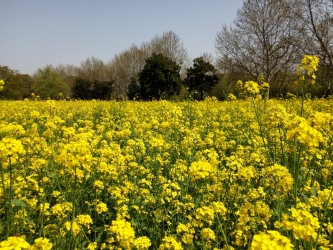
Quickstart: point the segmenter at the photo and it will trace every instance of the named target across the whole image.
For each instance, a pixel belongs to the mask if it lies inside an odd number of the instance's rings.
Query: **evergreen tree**
[[[72,87],[73,98],[85,100],[89,99],[93,99],[108,100],[111,98],[113,83],[114,85],[114,81],[98,81],[96,80],[92,82],[88,80],[80,78],[77,78],[75,81],[73,88]]]
[[[169,58],[162,55],[153,53],[152,56],[146,59],[146,63],[143,69],[140,74],[139,79],[141,90],[141,98],[144,100],[149,100],[156,99],[158,100],[171,97],[173,95],[179,93],[181,85],[180,71],[181,67],[175,62]]]
[[[216,71],[214,67],[211,63],[207,62],[202,58],[204,57],[200,57],[193,60],[193,67],[188,68],[187,71],[187,76],[185,80],[184,81],[184,85],[188,87],[190,92],[195,91],[199,91],[200,95],[199,99],[203,100],[204,98],[204,93],[206,93],[211,92],[213,88],[218,82],[218,76],[216,75]]]
[[[93,88],[91,94],[92,99],[109,100],[111,97],[112,91],[112,87],[114,83],[114,81],[97,81],[95,80],[93,84]]]
[[[127,96],[129,100],[139,99],[141,98],[140,91],[141,93],[141,88],[140,86],[135,79],[136,78],[131,77],[131,81],[128,87],[128,89]]]
[[[78,99],[83,99],[81,100],[90,99],[91,97],[92,85],[90,81],[80,78],[76,78],[72,90],[72,94],[73,98]]]

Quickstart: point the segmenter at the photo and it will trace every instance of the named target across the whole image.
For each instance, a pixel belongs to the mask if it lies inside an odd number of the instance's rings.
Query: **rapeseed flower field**
[[[159,101],[146,102],[114,101],[0,101],[0,249],[218,249],[333,249],[333,199],[332,195],[333,151],[333,99],[306,99],[272,100],[253,98],[237,101],[235,97],[225,102],[219,102],[211,97],[202,102],[185,101],[181,102]],[[244,85],[250,94],[256,94],[261,91],[252,81]]]

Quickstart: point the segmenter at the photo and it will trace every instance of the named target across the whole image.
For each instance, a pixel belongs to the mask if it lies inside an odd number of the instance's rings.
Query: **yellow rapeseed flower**
[[[100,189],[100,190],[104,189],[104,184],[101,180],[97,180],[95,181],[94,181],[93,185],[96,189]]]
[[[50,250],[52,249],[52,245],[54,245],[48,240],[50,239],[44,238],[39,238],[35,239],[34,243],[31,247],[30,250]]]
[[[109,229],[111,236],[114,236],[119,245],[125,248],[131,248],[131,244],[132,245],[135,238],[135,232],[131,225],[131,223],[126,221],[123,219],[118,219],[120,220],[113,221]],[[112,241],[114,242],[115,240],[110,239],[111,243]]]
[[[294,180],[292,176],[287,167],[282,166],[278,164],[275,164],[271,166],[268,166],[262,169],[262,174],[265,179],[265,186],[268,187],[273,188],[277,188],[278,191],[286,195],[290,192],[291,189],[294,182]]]
[[[0,139],[0,158],[1,160],[6,162],[8,161],[8,157],[10,157],[11,161],[11,164],[15,164],[18,160],[19,159],[19,155],[21,155],[25,153],[25,151],[21,141],[16,139],[10,138],[5,138],[7,137]]]
[[[0,249],[9,250],[13,249],[16,250],[26,249],[30,249],[30,244],[27,242],[26,241],[24,237],[23,237],[11,236],[13,237],[8,237],[8,239],[4,241],[0,242]]]
[[[215,240],[216,238],[215,234],[213,230],[209,228],[205,228],[201,231],[202,235],[203,239],[204,239],[208,241]]]
[[[293,249],[293,245],[291,243],[290,239],[282,235],[277,231],[270,230],[265,233],[262,232],[259,234],[254,235],[253,240],[252,238],[251,246],[250,250],[270,250],[274,249],[287,250],[291,250]]]
[[[204,207],[197,208],[195,212],[195,217],[197,220],[196,225],[197,223],[197,226],[201,227],[203,226],[203,222],[207,222],[210,225],[212,225],[213,222],[215,217],[215,213],[214,208],[213,208],[206,206],[202,206]]]
[[[257,83],[253,81],[246,81],[244,87],[243,87],[246,92],[247,93],[251,95],[254,95],[259,94],[260,90],[258,83]]]
[[[317,236],[317,231],[320,227],[319,221],[317,217],[313,216],[309,211],[302,209],[290,208],[292,209],[287,209],[290,211],[291,215],[285,214],[283,214],[281,222],[276,222],[275,225],[276,228],[285,228],[288,230],[292,230],[294,235],[295,239],[303,239],[308,242],[312,240],[315,240]]]
[[[237,97],[231,93],[229,94],[228,95],[227,100],[232,101],[238,100],[237,99]]]
[[[97,246],[97,242],[93,242],[89,243],[89,244],[87,248],[89,250],[93,250],[97,249],[98,245]]]
[[[75,235],[75,236],[79,234],[81,231],[81,227],[78,223],[74,221],[72,225],[71,222],[67,221],[64,224],[64,226],[65,230],[69,232],[70,230],[71,232],[71,227],[74,235]]]
[[[189,174],[191,178],[193,181],[206,178],[207,177],[212,173],[213,173],[215,169],[213,167],[209,162],[200,160],[199,161],[193,162],[192,163],[189,169]]]
[[[319,60],[317,56],[313,55],[305,55],[298,66],[298,71],[296,72],[300,75],[304,75],[304,73],[310,76],[315,74],[312,74],[319,69],[316,67],[318,66]]]
[[[94,223],[93,222],[90,216],[91,215],[81,214],[83,215],[79,215],[75,218],[75,222],[81,225],[83,225],[87,228],[89,229],[90,228],[90,224]]]
[[[96,206],[96,212],[99,214],[103,213],[108,211],[108,208],[106,204],[102,202],[99,202]]]
[[[3,89],[4,83],[5,85],[4,80],[0,79],[0,91],[4,90]]]
[[[151,246],[151,242],[149,238],[145,236],[137,238],[134,241],[133,245],[134,245],[136,249],[140,250],[144,250],[149,248]]]
[[[167,249],[174,250],[182,250],[183,248],[181,244],[182,243],[180,243],[174,238],[170,236],[165,236],[162,241],[162,244],[160,246],[160,250],[169,250]]]

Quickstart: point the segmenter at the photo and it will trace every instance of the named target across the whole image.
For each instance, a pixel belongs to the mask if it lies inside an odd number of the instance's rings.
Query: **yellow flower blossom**
[[[8,158],[10,158],[10,160],[11,164],[15,164],[18,160],[20,155],[23,155],[25,152],[24,148],[21,141],[13,138],[5,138],[7,137],[0,139],[0,160],[2,160],[4,162],[8,162]]]
[[[317,217],[313,216],[310,212],[302,209],[298,209],[292,208],[288,210],[292,213],[290,215],[286,214],[283,214],[282,221],[283,222],[276,222],[275,225],[278,228],[285,228],[288,230],[292,230],[293,234],[296,239],[303,239],[307,241],[315,240],[317,236],[317,231],[320,227],[319,221]]]
[[[133,243],[135,239],[135,232],[131,225],[131,223],[124,220],[125,219],[119,219],[121,220],[112,221],[112,223],[109,229],[111,236],[114,236],[116,240],[116,242],[118,242],[121,247],[130,248],[130,247]]]
[[[165,236],[162,241],[162,245],[161,243],[160,248],[162,250],[169,250],[167,249],[174,250],[182,250],[183,248],[181,244],[182,243],[180,243],[174,238],[169,236]]]
[[[83,215],[79,215],[75,218],[75,222],[78,224],[83,225],[87,228],[89,229],[91,224],[93,224],[93,222],[90,216],[91,215],[87,215],[81,214]]]
[[[35,239],[34,243],[31,247],[30,249],[33,250],[51,250],[53,245],[49,240],[50,239],[44,238],[38,238],[36,239]]]
[[[304,71],[308,76],[313,75],[314,72],[317,71],[317,68],[319,61],[318,57],[314,55],[305,55],[301,61],[301,64],[298,65],[298,74],[302,74]]]
[[[292,250],[294,246],[291,243],[290,239],[280,234],[278,231],[268,230],[266,234],[262,232],[259,234],[254,235],[253,239],[252,240],[250,250],[266,250],[275,249],[288,250]]]
[[[148,237],[144,236],[142,237],[140,237],[135,239],[133,244],[135,248],[139,250],[143,250],[147,249],[151,246],[151,242]]]
[[[205,229],[201,229],[203,230],[201,231],[203,239],[207,240],[208,241],[215,240],[216,237],[214,231],[212,229],[208,228],[203,228]]]
[[[106,204],[102,202],[99,202],[96,206],[96,212],[99,214],[103,213],[108,211],[108,208]]]
[[[4,84],[5,84],[4,80],[0,79],[0,91],[4,90],[3,89]]]
[[[87,248],[89,250],[96,250],[98,246],[97,243],[98,242],[93,242],[89,243],[89,244]]]
[[[30,249],[30,244],[26,242],[25,238],[23,237],[11,236],[13,237],[8,237],[8,239],[1,242],[0,243],[0,249],[8,250],[12,249],[17,250],[26,249]]]
[[[243,87],[246,92],[247,93],[251,95],[254,95],[259,94],[260,91],[258,83],[257,83],[253,81],[246,81],[244,87]]]
[[[189,170],[189,174],[191,178],[193,181],[206,178],[207,177],[212,173],[213,173],[215,169],[213,167],[210,163],[205,161],[199,160],[200,161],[193,162],[190,167]]]

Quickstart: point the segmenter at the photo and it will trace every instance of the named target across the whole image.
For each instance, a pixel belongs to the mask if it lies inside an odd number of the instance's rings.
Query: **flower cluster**
[[[182,246],[175,238],[166,236],[166,237],[163,238],[163,243],[158,247],[162,250],[182,250],[183,248]]]
[[[19,162],[19,156],[24,154],[25,152],[24,148],[21,141],[13,138],[4,138],[0,140],[0,159],[3,163],[4,168],[5,167],[9,165],[7,164],[15,164],[18,160]]]
[[[266,234],[262,232],[259,234],[254,235],[253,239],[251,243],[251,250],[266,250],[275,249],[288,250],[292,250],[294,246],[291,243],[290,239],[282,235],[277,231],[272,230],[268,230]]]
[[[320,227],[318,218],[314,216],[309,212],[307,210],[291,208],[289,210],[291,214],[290,215],[286,214],[283,215],[283,217],[282,222],[277,222],[275,223],[277,228],[285,227],[288,230],[292,230],[295,238],[298,239],[303,239],[307,241],[315,240],[317,236],[317,231]]]
[[[111,234],[110,243],[117,242],[118,242],[121,247],[130,248],[133,243],[134,243],[135,237],[135,232],[130,223],[122,219],[120,220],[112,221],[112,223],[109,229],[109,230]]]
[[[212,165],[209,162],[200,160],[199,161],[193,162],[190,167],[189,170],[189,174],[191,178],[193,181],[206,178],[209,177],[210,174],[213,173],[214,169]]]
[[[33,245],[31,245],[26,241],[25,237],[11,236],[13,237],[8,237],[8,239],[4,241],[0,242],[0,249],[7,250],[13,249],[18,250],[25,250],[23,249],[32,250],[51,250],[53,245],[47,238],[36,238]]]
[[[0,116],[0,215],[2,228],[0,232],[0,249],[125,249],[290,249],[300,246],[304,249],[333,249],[333,227],[332,223],[333,187],[331,180],[333,173],[333,100],[316,99],[267,100],[263,101],[256,98],[268,90],[263,77],[259,77],[257,85],[252,82],[241,83],[240,96],[245,85],[251,98],[222,102],[210,97],[202,102],[180,102],[158,101],[149,102],[113,101],[47,101],[2,101]],[[301,115],[299,111],[303,104],[304,111]]]
[[[259,93],[260,91],[258,83],[257,83],[253,81],[246,81],[243,87],[246,92],[251,95],[254,95]]]
[[[298,71],[297,71],[299,75],[304,74],[302,75],[306,74],[310,76],[316,71],[317,71],[318,67],[319,60],[317,56],[313,55],[305,55],[301,61],[301,64],[298,65]]]
[[[3,249],[20,249],[18,250],[25,249],[30,249],[30,244],[22,237],[12,236],[14,237],[9,237],[8,239],[1,242],[0,243],[0,248]]]
[[[258,98],[261,98],[261,96],[266,96],[267,93],[269,89],[269,83],[268,83],[264,81],[264,77],[262,75],[258,77],[258,82],[252,81],[245,81],[245,83],[244,83],[240,80],[237,81],[236,85],[236,89],[240,90],[242,95],[249,97],[250,96]],[[230,100],[235,100],[234,98],[235,96],[231,94],[229,94],[228,99],[229,99],[229,95],[231,99]]]
[[[4,90],[3,89],[4,83],[5,85],[4,80],[0,79],[0,91]]]

